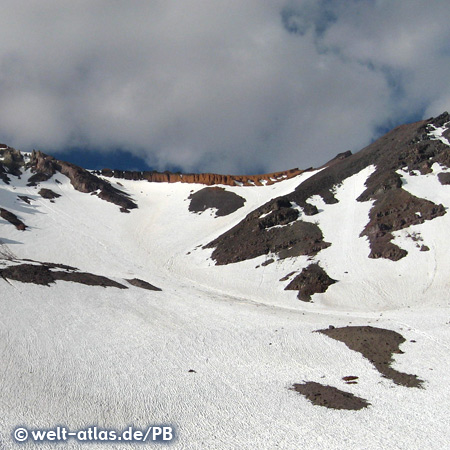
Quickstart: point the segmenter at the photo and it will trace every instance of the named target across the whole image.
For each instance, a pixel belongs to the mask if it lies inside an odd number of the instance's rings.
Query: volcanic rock
[[[393,360],[393,354],[403,354],[399,347],[405,340],[402,335],[394,331],[385,329],[368,326],[348,326],[340,328],[318,330],[316,331],[326,335],[331,338],[345,343],[350,349],[358,352],[368,359],[383,376],[390,379],[396,384],[408,387],[421,387],[423,382],[415,375],[407,374],[396,370],[391,367]]]
[[[7,221],[16,227],[18,230],[23,231],[26,229],[26,226],[16,215],[9,211],[5,209],[0,207],[0,216]]]
[[[319,264],[315,263],[303,269],[301,273],[294,278],[284,290],[298,290],[298,298],[303,301],[307,302],[311,301],[311,296],[316,293],[322,293],[326,291],[330,285],[336,283],[336,280],[332,279]]]
[[[245,205],[245,199],[240,196],[221,187],[206,187],[189,196],[190,201],[189,211],[194,212],[202,212],[210,208],[216,209],[216,217],[229,215]]]
[[[340,390],[334,387],[314,382],[305,382],[301,384],[294,384],[291,389],[303,395],[316,406],[323,406],[331,409],[360,410],[370,405],[365,399],[355,396],[351,393]]]

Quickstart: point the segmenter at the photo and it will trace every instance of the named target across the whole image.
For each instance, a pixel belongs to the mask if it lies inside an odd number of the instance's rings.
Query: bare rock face
[[[405,256],[408,253],[389,241],[393,238],[392,232],[414,225],[423,223],[426,220],[431,220],[437,217],[444,215],[446,211],[442,204],[437,205],[430,201],[419,198],[400,188],[386,190],[383,195],[379,195],[372,208],[369,214],[370,220],[361,234],[368,237],[371,245],[371,249],[370,258],[387,258],[395,261]]]
[[[73,268],[67,266],[55,265],[47,263],[37,263],[33,264],[27,263],[12,265],[0,270],[0,275],[5,279],[13,280],[25,283],[30,283],[48,286],[58,280],[69,282],[73,282],[91,286],[113,287],[121,289],[127,289],[127,287],[106,277],[84,272],[80,272]],[[53,270],[55,268],[60,270]]]
[[[39,190],[38,194],[42,197],[48,199],[53,199],[61,197],[62,196],[49,189],[43,188]]]
[[[137,208],[137,204],[132,201],[125,192],[119,190],[106,181],[101,179],[84,169],[73,164],[57,160],[52,157],[39,152],[33,151],[31,159],[31,165],[35,173],[29,180],[29,185],[34,185],[39,182],[47,180],[58,171],[69,178],[74,188],[79,191],[85,193],[98,192],[99,198],[115,204],[127,210]]]
[[[10,179],[7,174],[8,173],[5,168],[2,164],[1,162],[0,164],[0,180],[2,180],[5,184],[9,184],[11,180]]]
[[[330,285],[336,283],[336,280],[332,279],[319,264],[315,263],[316,264],[311,264],[293,279],[285,289],[286,290],[295,290],[299,291],[298,298],[303,301],[307,302],[311,301],[311,296],[316,293],[322,293],[326,291]]]
[[[265,220],[273,224],[284,224],[294,218],[294,213],[285,211],[273,213],[279,209],[280,205],[298,205],[304,215],[315,215],[319,210],[307,201],[313,196],[320,196],[326,204],[334,204],[338,202],[333,192],[347,178],[358,173],[368,166],[374,166],[376,171],[367,179],[365,191],[355,200],[362,201],[375,200],[370,216],[370,221],[360,235],[368,237],[371,247],[370,258],[386,258],[396,261],[408,253],[391,242],[394,231],[438,217],[446,213],[443,205],[436,205],[427,200],[414,197],[402,189],[402,180],[397,171],[401,169],[412,171],[417,170],[423,174],[429,173],[434,162],[450,168],[450,152],[448,146],[440,141],[430,137],[431,126],[438,126],[450,122],[450,114],[444,113],[440,117],[401,126],[396,128],[356,154],[344,153],[331,160],[323,169],[303,182],[290,194],[271,200],[250,214],[238,225],[206,246],[216,248],[212,255],[217,264],[225,264],[251,258],[269,251],[274,246],[264,246],[260,243],[267,243],[267,229],[261,217],[268,212],[272,216]],[[236,251],[236,256],[231,255],[227,256],[226,245]],[[448,177],[441,175],[441,182],[445,182]],[[316,253],[330,244],[317,248]],[[287,236],[284,247],[289,247]],[[288,232],[288,227],[283,230]]]
[[[229,215],[245,205],[245,199],[233,192],[227,191],[223,188],[219,187],[206,187],[189,196],[190,201],[189,211],[198,213],[210,208],[216,209],[216,217]]]
[[[271,253],[277,255],[281,259],[294,256],[305,255],[313,256],[331,244],[324,241],[322,233],[318,226],[312,223],[296,220],[298,215],[297,211],[293,210],[294,214],[287,212],[288,208],[280,208],[269,220],[265,218],[255,219],[252,213],[242,222],[203,248],[215,248],[211,256],[219,266],[246,260]],[[280,223],[285,226],[275,226]]]
[[[15,176],[19,176],[22,174],[21,169],[24,164],[24,160],[21,152],[13,148],[3,145],[5,144],[0,144],[0,155],[2,158],[2,163],[3,167],[7,169],[10,174]]]
[[[16,227],[18,230],[23,231],[26,229],[26,226],[16,215],[9,211],[5,209],[0,207],[0,216],[7,221]]]
[[[103,176],[133,180],[146,180],[150,182],[159,182],[174,183],[178,182],[185,183],[195,183],[209,185],[228,185],[233,186],[237,185],[250,186],[260,186],[265,184],[270,185],[282,180],[294,177],[304,172],[298,168],[285,171],[258,175],[226,175],[209,173],[197,174],[190,174],[174,173],[167,171],[163,172],[151,171],[127,171],[104,169],[100,172]]]
[[[294,384],[291,389],[305,396],[313,405],[326,407],[331,409],[360,410],[370,405],[367,400],[356,396],[348,392],[343,391],[331,386],[325,385],[315,382],[306,382],[302,383]]]
[[[134,279],[126,279],[127,282],[136,287],[143,289],[154,291],[161,291],[161,289],[143,280],[136,278],[132,278]]]
[[[323,329],[317,331],[331,338],[345,343],[350,349],[360,353],[371,362],[380,373],[385,377],[390,379],[396,384],[408,387],[421,387],[423,382],[417,376],[401,372],[394,369],[390,366],[393,362],[393,354],[401,354],[400,345],[405,341],[404,337],[395,331],[368,326],[346,326],[348,327]]]

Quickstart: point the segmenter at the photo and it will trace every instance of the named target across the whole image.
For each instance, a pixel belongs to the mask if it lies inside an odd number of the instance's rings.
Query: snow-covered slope
[[[191,211],[192,197],[206,186],[188,183],[158,183],[82,175],[72,167],[42,159],[35,165],[6,165],[4,156],[0,162],[0,206],[4,212],[0,219],[0,382],[0,448],[16,448],[11,432],[20,424],[29,428],[49,428],[63,424],[74,430],[91,425],[121,429],[131,424],[143,429],[151,424],[172,424],[177,436],[173,449],[314,449],[445,448],[450,436],[448,420],[450,370],[449,229],[450,186],[446,184],[446,123],[435,119],[427,130],[422,123],[414,127],[426,131],[422,141],[433,146],[434,156],[427,155],[428,170],[418,171],[406,157],[403,170],[394,165],[387,167],[388,178],[378,175],[386,159],[356,155],[268,186],[210,186],[204,195],[216,196],[218,187],[244,198],[243,206],[226,215],[218,215],[215,208]],[[395,331],[405,339],[390,365],[395,371],[420,380],[415,387],[398,380],[353,344],[314,331],[330,328],[335,330],[354,325],[371,334],[373,328]],[[371,405],[360,410],[332,409],[316,405],[292,389],[296,383],[314,382],[362,397]],[[365,230],[371,220],[379,231],[386,225],[373,211],[388,217],[398,213],[385,194],[394,188],[419,210],[411,224],[394,221],[387,238]],[[299,300],[304,284],[291,291],[284,289],[309,266],[316,264],[335,282],[311,294],[311,302]],[[238,262],[223,263],[228,246],[236,245],[244,250]],[[294,228],[320,234],[306,245]],[[131,448],[123,444],[91,444],[89,448]],[[127,281],[137,279],[161,290],[146,290]],[[54,443],[27,443],[24,448],[54,448]],[[381,177],[385,188],[363,195],[376,184]],[[64,444],[65,449],[84,447],[73,439]],[[332,177],[332,192],[324,192],[324,180]],[[255,257],[244,257],[258,253],[263,241],[269,250]],[[25,226],[14,226],[10,213]],[[43,175],[33,184],[28,180],[37,174]],[[345,328],[356,335],[361,329]],[[309,194],[303,199],[302,185]]]

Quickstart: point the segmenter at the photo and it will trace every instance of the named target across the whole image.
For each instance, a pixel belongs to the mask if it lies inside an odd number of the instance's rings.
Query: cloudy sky
[[[342,151],[360,149],[381,133],[400,123],[437,115],[450,108],[450,8],[446,2],[438,0],[144,0],[2,0],[0,19],[0,142],[24,150],[35,148],[51,153],[73,155],[100,155],[106,162],[130,157],[123,165],[139,166],[139,161],[159,170],[175,167],[185,171],[212,171],[226,173],[250,173],[320,165]]]

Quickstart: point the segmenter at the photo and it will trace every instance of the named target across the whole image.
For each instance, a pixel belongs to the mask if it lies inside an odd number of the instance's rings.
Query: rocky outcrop
[[[450,115],[446,112],[439,117],[397,127],[356,154],[344,153],[333,159],[318,172],[303,182],[290,194],[271,200],[250,214],[237,226],[212,242],[206,247],[217,247],[212,256],[218,265],[252,258],[261,253],[261,247],[268,251],[259,241],[265,242],[267,238],[262,216],[268,213],[274,215],[268,219],[272,224],[289,222],[299,212],[285,210],[293,205],[299,206],[303,214],[310,216],[319,212],[316,206],[308,202],[312,196],[320,196],[327,205],[339,202],[335,196],[335,188],[342,184],[344,180],[369,166],[374,166],[375,170],[366,182],[366,189],[356,200],[361,202],[375,200],[370,216],[370,222],[360,235],[368,237],[371,247],[370,257],[397,260],[405,256],[407,252],[392,243],[392,232],[426,220],[431,220],[446,213],[444,208],[426,200],[416,198],[402,189],[402,180],[397,170],[418,171],[423,174],[429,173],[434,162],[450,168],[450,153],[448,145],[430,135],[433,128],[450,122]],[[224,257],[226,246],[238,250],[239,258]],[[446,176],[441,176],[441,182],[445,182]],[[253,236],[246,230],[255,230]],[[406,214],[403,222],[399,217]],[[251,237],[246,242],[244,236]],[[400,205],[403,200],[406,205]]]
[[[396,261],[407,255],[407,252],[391,242],[393,238],[393,232],[406,228],[412,225],[420,224],[427,220],[431,220],[446,213],[445,209],[442,204],[437,205],[430,201],[416,197],[400,188],[386,190],[382,195],[377,194],[377,198],[369,214],[369,221],[364,230],[362,231],[361,236],[368,236],[371,248],[370,258],[385,258]]]
[[[62,196],[49,189],[43,188],[39,190],[38,194],[42,197],[46,199],[53,199],[61,197]]]
[[[58,160],[41,152],[32,151],[31,162],[30,162],[34,175],[28,180],[30,185],[47,180],[58,171],[69,178],[71,183],[75,189],[81,192],[88,193],[96,192],[99,198],[115,204],[124,209],[128,210],[137,208],[137,204],[132,201],[126,193],[114,187],[109,183],[86,170],[73,164]]]
[[[121,289],[127,289],[127,287],[110,279],[105,277],[84,272],[80,272],[73,268],[66,266],[56,265],[57,270],[53,270],[55,266],[47,263],[37,263],[33,264],[27,263],[22,264],[12,265],[0,270],[0,276],[5,279],[48,286],[58,280],[69,282],[73,282],[91,286],[113,287]],[[65,267],[62,271],[62,267]]]
[[[326,407],[331,409],[346,410],[360,410],[370,405],[368,401],[362,398],[356,396],[348,392],[343,391],[331,386],[313,382],[295,383],[291,389],[303,395],[314,405]]]
[[[261,217],[260,210],[250,213],[243,221],[215,240],[208,244],[203,248],[215,248],[211,256],[219,266],[246,260],[271,253],[277,255],[280,259],[303,255],[314,256],[321,250],[331,245],[324,241],[320,228],[314,223],[297,220],[298,212],[280,203],[277,209],[268,214]]]
[[[7,172],[3,166],[1,162],[0,163],[0,180],[2,180],[5,184],[9,184],[11,180],[10,179],[7,174]]]
[[[136,287],[143,289],[154,291],[161,291],[161,289],[157,287],[156,287],[149,283],[143,280],[136,278],[132,278],[134,279],[126,279],[127,282]]]
[[[18,230],[23,231],[26,229],[26,225],[13,213],[5,209],[0,207],[0,217],[1,217],[16,227]]]
[[[316,293],[324,293],[330,285],[336,283],[336,280],[332,279],[319,264],[314,263],[303,269],[301,273],[294,278],[284,290],[298,290],[298,298],[303,301],[307,302],[311,301],[311,296]]]
[[[407,374],[396,370],[391,367],[393,360],[393,354],[401,354],[400,345],[405,342],[404,337],[395,331],[367,326],[348,326],[340,328],[330,328],[321,330],[317,330],[317,332],[324,334],[333,339],[337,340],[346,344],[348,348],[360,353],[371,362],[378,371],[385,377],[390,379],[396,384],[408,387],[421,387],[423,382],[415,375]]]
[[[237,185],[250,186],[255,186],[270,185],[275,183],[301,174],[303,171],[297,168],[285,171],[259,175],[227,175],[208,173],[194,174],[190,173],[186,174],[179,173],[150,171],[128,171],[104,169],[100,172],[95,172],[106,177],[111,177],[130,180],[146,180],[150,182],[159,182],[174,183],[178,182],[185,183],[195,183],[209,185],[228,185],[233,186]]]
[[[7,169],[10,174],[15,176],[19,176],[22,174],[21,169],[24,165],[24,161],[23,156],[20,151],[0,143],[0,157],[2,166]]]
[[[216,209],[216,217],[229,215],[245,205],[245,199],[233,192],[228,191],[221,187],[206,187],[189,196],[190,201],[189,211],[199,213],[211,208]]]

